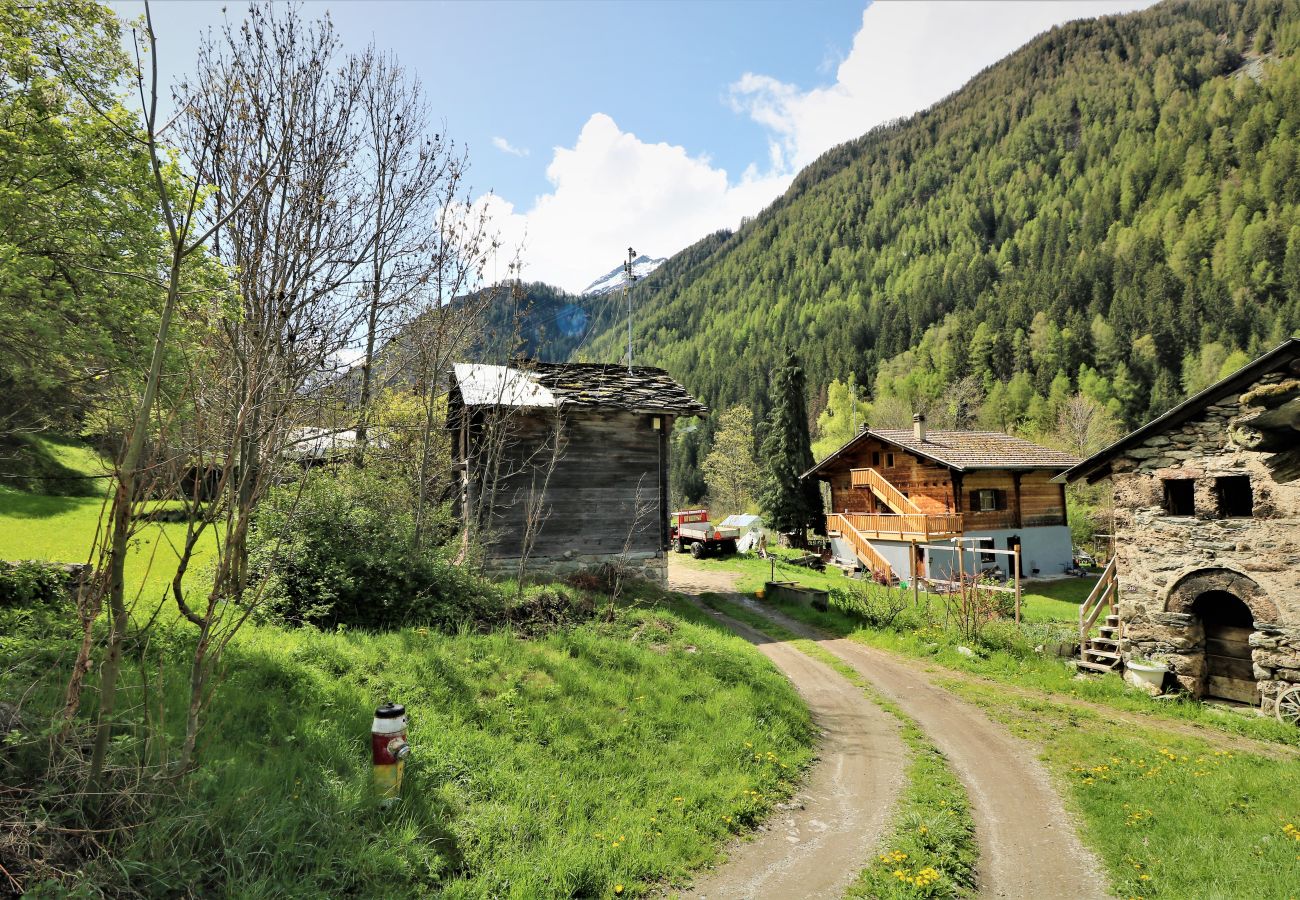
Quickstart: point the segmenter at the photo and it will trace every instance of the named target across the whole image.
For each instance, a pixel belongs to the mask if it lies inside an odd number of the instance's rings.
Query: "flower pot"
[[[1152,664],[1133,662],[1127,662],[1126,671],[1130,673],[1135,684],[1157,693],[1161,691],[1165,675],[1168,671],[1167,663]]]

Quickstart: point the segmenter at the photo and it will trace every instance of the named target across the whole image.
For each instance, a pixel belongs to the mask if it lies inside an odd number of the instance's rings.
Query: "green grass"
[[[116,864],[146,893],[167,893],[184,884],[200,892],[235,896],[441,895],[446,897],[634,896],[712,859],[724,839],[759,822],[773,802],[786,795],[810,757],[813,736],[807,710],[786,681],[747,644],[672,608],[622,609],[615,618],[524,641],[507,633],[447,636],[412,629],[386,635],[249,628],[228,656],[225,677],[203,741],[203,767],[176,800],[160,804],[147,823],[120,837]],[[405,702],[412,715],[414,751],[399,808],[381,816],[370,791],[368,732],[372,708],[385,698]],[[69,650],[46,631],[15,640],[15,618],[0,619],[0,696],[14,701]],[[166,720],[179,723],[183,710],[183,632],[159,638]],[[48,678],[23,702],[27,712],[56,702],[62,678]],[[105,860],[77,877],[114,885],[117,875]],[[148,736],[156,753],[165,749],[156,730]],[[145,735],[124,733],[120,750]],[[145,686],[137,680],[127,689],[137,697]]]
[[[861,619],[834,608],[824,613],[796,603],[765,601],[792,618],[839,636],[1023,689],[1057,695],[1156,718],[1176,720],[1268,742],[1300,746],[1300,729],[1265,718],[1233,712],[1185,698],[1154,699],[1126,684],[1117,674],[1076,679],[1077,671],[1053,653],[1053,643],[1072,633],[1068,625],[1058,622],[1029,622],[1019,628],[1009,621],[994,622],[985,629],[983,644],[962,639],[952,627],[945,628],[942,601],[922,594],[920,607],[909,606],[893,628],[874,628],[863,625]],[[742,572],[748,563],[723,559],[707,561],[712,565]],[[1059,598],[1069,597],[1069,581],[1049,583],[1060,592]],[[958,646],[967,646],[974,651],[971,657],[958,652]]]
[[[1215,748],[1207,742],[1153,728],[1136,728],[1107,721],[1104,711],[1090,712],[1052,703],[995,696],[975,685],[951,682],[944,684],[1008,724],[1017,733],[1045,748],[1043,758],[1060,781],[1068,784],[1070,803],[1083,819],[1085,840],[1103,857],[1118,896],[1153,898],[1221,897],[1288,898],[1300,893],[1300,807],[1300,765]]]
[[[814,734],[806,708],[787,681],[747,643],[720,630],[700,612],[648,587],[638,587],[607,617],[528,640],[506,633],[448,635],[417,628],[388,633],[292,631],[249,625],[227,651],[220,687],[200,741],[201,768],[177,787],[160,781],[145,820],[98,838],[111,852],[91,859],[56,859],[74,882],[161,896],[181,891],[224,896],[558,897],[636,895],[686,881],[690,870],[711,861],[725,840],[752,827],[783,797],[811,758]],[[0,700],[21,704],[31,740],[13,745],[0,760],[0,783],[19,785],[13,759],[44,760],[43,718],[58,707],[77,635],[73,615],[41,609],[0,609]],[[185,708],[186,663],[194,638],[187,624],[162,616],[153,631],[130,639],[122,704],[134,722],[149,708],[150,724],[123,727],[112,756],[122,761],[142,752],[159,765],[175,755]],[[98,500],[0,493],[0,557],[84,560],[99,513]],[[399,806],[382,813],[370,789],[369,724],[374,706],[388,698],[406,703],[412,715],[412,756]],[[149,553],[166,554],[183,525],[145,526],[128,564],[128,586],[142,578]],[[160,589],[167,567],[157,563],[144,583],[146,596]],[[53,779],[35,786],[54,795],[71,786]],[[83,713],[93,714],[93,690]]]
[[[697,560],[685,555],[674,557],[674,563],[681,562],[684,566],[702,571],[723,572],[739,576],[736,585],[737,591],[754,594],[774,573],[777,580],[794,581],[811,588],[825,590],[850,587],[861,582],[845,575],[838,569],[830,567],[822,573],[789,563],[790,551],[777,550],[774,561],[743,554],[726,557],[708,557]],[[1077,623],[1079,608],[1096,583],[1096,578],[1074,578],[1055,581],[1028,582],[1022,589],[1022,619],[1030,623]],[[921,596],[928,597],[932,604],[941,604],[942,598],[922,592]],[[910,591],[899,588],[900,592],[910,597]]]
[[[856,669],[812,640],[801,638],[763,616],[713,594],[701,598],[708,605],[776,639],[790,643],[809,656],[823,662],[866,693],[871,700],[899,720],[901,734],[911,753],[905,785],[891,824],[890,834],[872,862],[864,868],[844,896],[852,898],[959,898],[973,896],[978,852],[969,802],[964,789],[944,757],[903,709],[876,691]]]
[[[95,496],[105,490],[106,480],[102,477],[109,471],[109,464],[99,453],[77,441],[47,434],[43,435],[0,435],[0,487],[20,492],[44,495]]]

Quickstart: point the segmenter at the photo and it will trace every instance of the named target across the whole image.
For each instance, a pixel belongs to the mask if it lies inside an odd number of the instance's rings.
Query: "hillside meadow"
[[[247,624],[226,653],[199,749],[200,767],[186,779],[129,781],[129,760],[142,756],[161,775],[173,758],[183,730],[192,631],[165,605],[155,618],[179,525],[147,525],[135,539],[127,578],[143,585],[135,611],[122,701],[144,724],[125,729],[114,740],[110,763],[121,760],[106,807],[130,818],[90,833],[72,821],[64,840],[39,842],[22,810],[59,807],[58,799],[80,786],[57,775],[35,784],[18,779],[25,757],[45,752],[50,709],[58,709],[79,633],[71,607],[0,607],[0,700],[17,707],[23,723],[0,762],[0,820],[14,825],[5,867],[29,887],[79,884],[112,894],[170,896],[181,883],[199,895],[533,897],[636,895],[685,878],[688,870],[710,861],[726,838],[753,826],[791,787],[811,758],[812,728],[806,709],[791,687],[758,653],[671,596],[645,586],[617,603],[563,586],[535,586],[595,605],[596,615],[529,638],[508,629],[450,634],[419,626],[378,633]],[[43,496],[0,490],[0,557],[84,561],[99,517],[99,499]],[[383,811],[371,789],[369,730],[373,707],[390,698],[408,706],[413,751],[399,805]],[[201,584],[202,564],[189,581]]]

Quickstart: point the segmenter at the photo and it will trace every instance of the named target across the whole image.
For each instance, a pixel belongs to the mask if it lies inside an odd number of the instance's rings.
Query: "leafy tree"
[[[866,423],[867,406],[861,394],[854,375],[851,371],[846,381],[833,380],[827,390],[827,404],[818,416],[816,424],[817,440],[812,443],[812,451],[815,459],[820,460],[829,455],[852,438],[859,427]]]
[[[45,2],[0,4],[0,435],[46,428],[76,429],[89,408],[117,382],[128,382],[147,366],[149,342],[157,322],[156,301],[162,290],[152,278],[165,251],[148,152],[137,136],[135,119],[113,97],[130,68],[121,46],[118,22],[110,9],[88,0],[49,0]]]
[[[750,505],[759,479],[758,467],[753,454],[753,415],[747,407],[736,405],[721,413],[712,448],[703,463],[704,477],[708,487],[710,501],[716,512],[745,512]]]
[[[798,356],[792,351],[771,379],[773,403],[761,449],[763,472],[759,501],[769,525],[781,533],[794,533],[796,541],[804,541],[809,528],[820,530],[824,527],[822,499],[818,482],[800,478],[814,463],[811,447],[806,406],[806,378]]]

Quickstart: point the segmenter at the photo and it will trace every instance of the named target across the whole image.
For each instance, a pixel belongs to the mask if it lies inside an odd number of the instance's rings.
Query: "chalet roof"
[[[489,406],[502,405],[537,408],[576,407],[600,407],[677,415],[706,415],[709,409],[694,398],[663,369],[636,365],[630,372],[626,366],[616,364],[548,363],[519,359],[508,366],[460,363],[453,366],[453,379],[466,406]]]
[[[1250,386],[1267,374],[1289,366],[1294,374],[1300,375],[1300,338],[1293,337],[1224,378],[1201,391],[1145,425],[1137,429],[1090,457],[1078,463],[1061,475],[1059,480],[1068,481],[1089,477],[1095,480],[1106,475],[1105,467],[1116,457],[1126,450],[1143,442],[1148,438],[1180,426],[1203,412],[1210,406]]]
[[[927,430],[924,440],[918,440],[912,429],[869,429],[864,430],[802,476],[822,477],[835,467],[834,463],[861,443],[871,439],[879,440],[957,471],[986,470],[1065,469],[1077,463],[1079,458],[1065,452],[1041,446],[1027,440],[998,432],[954,431]]]

